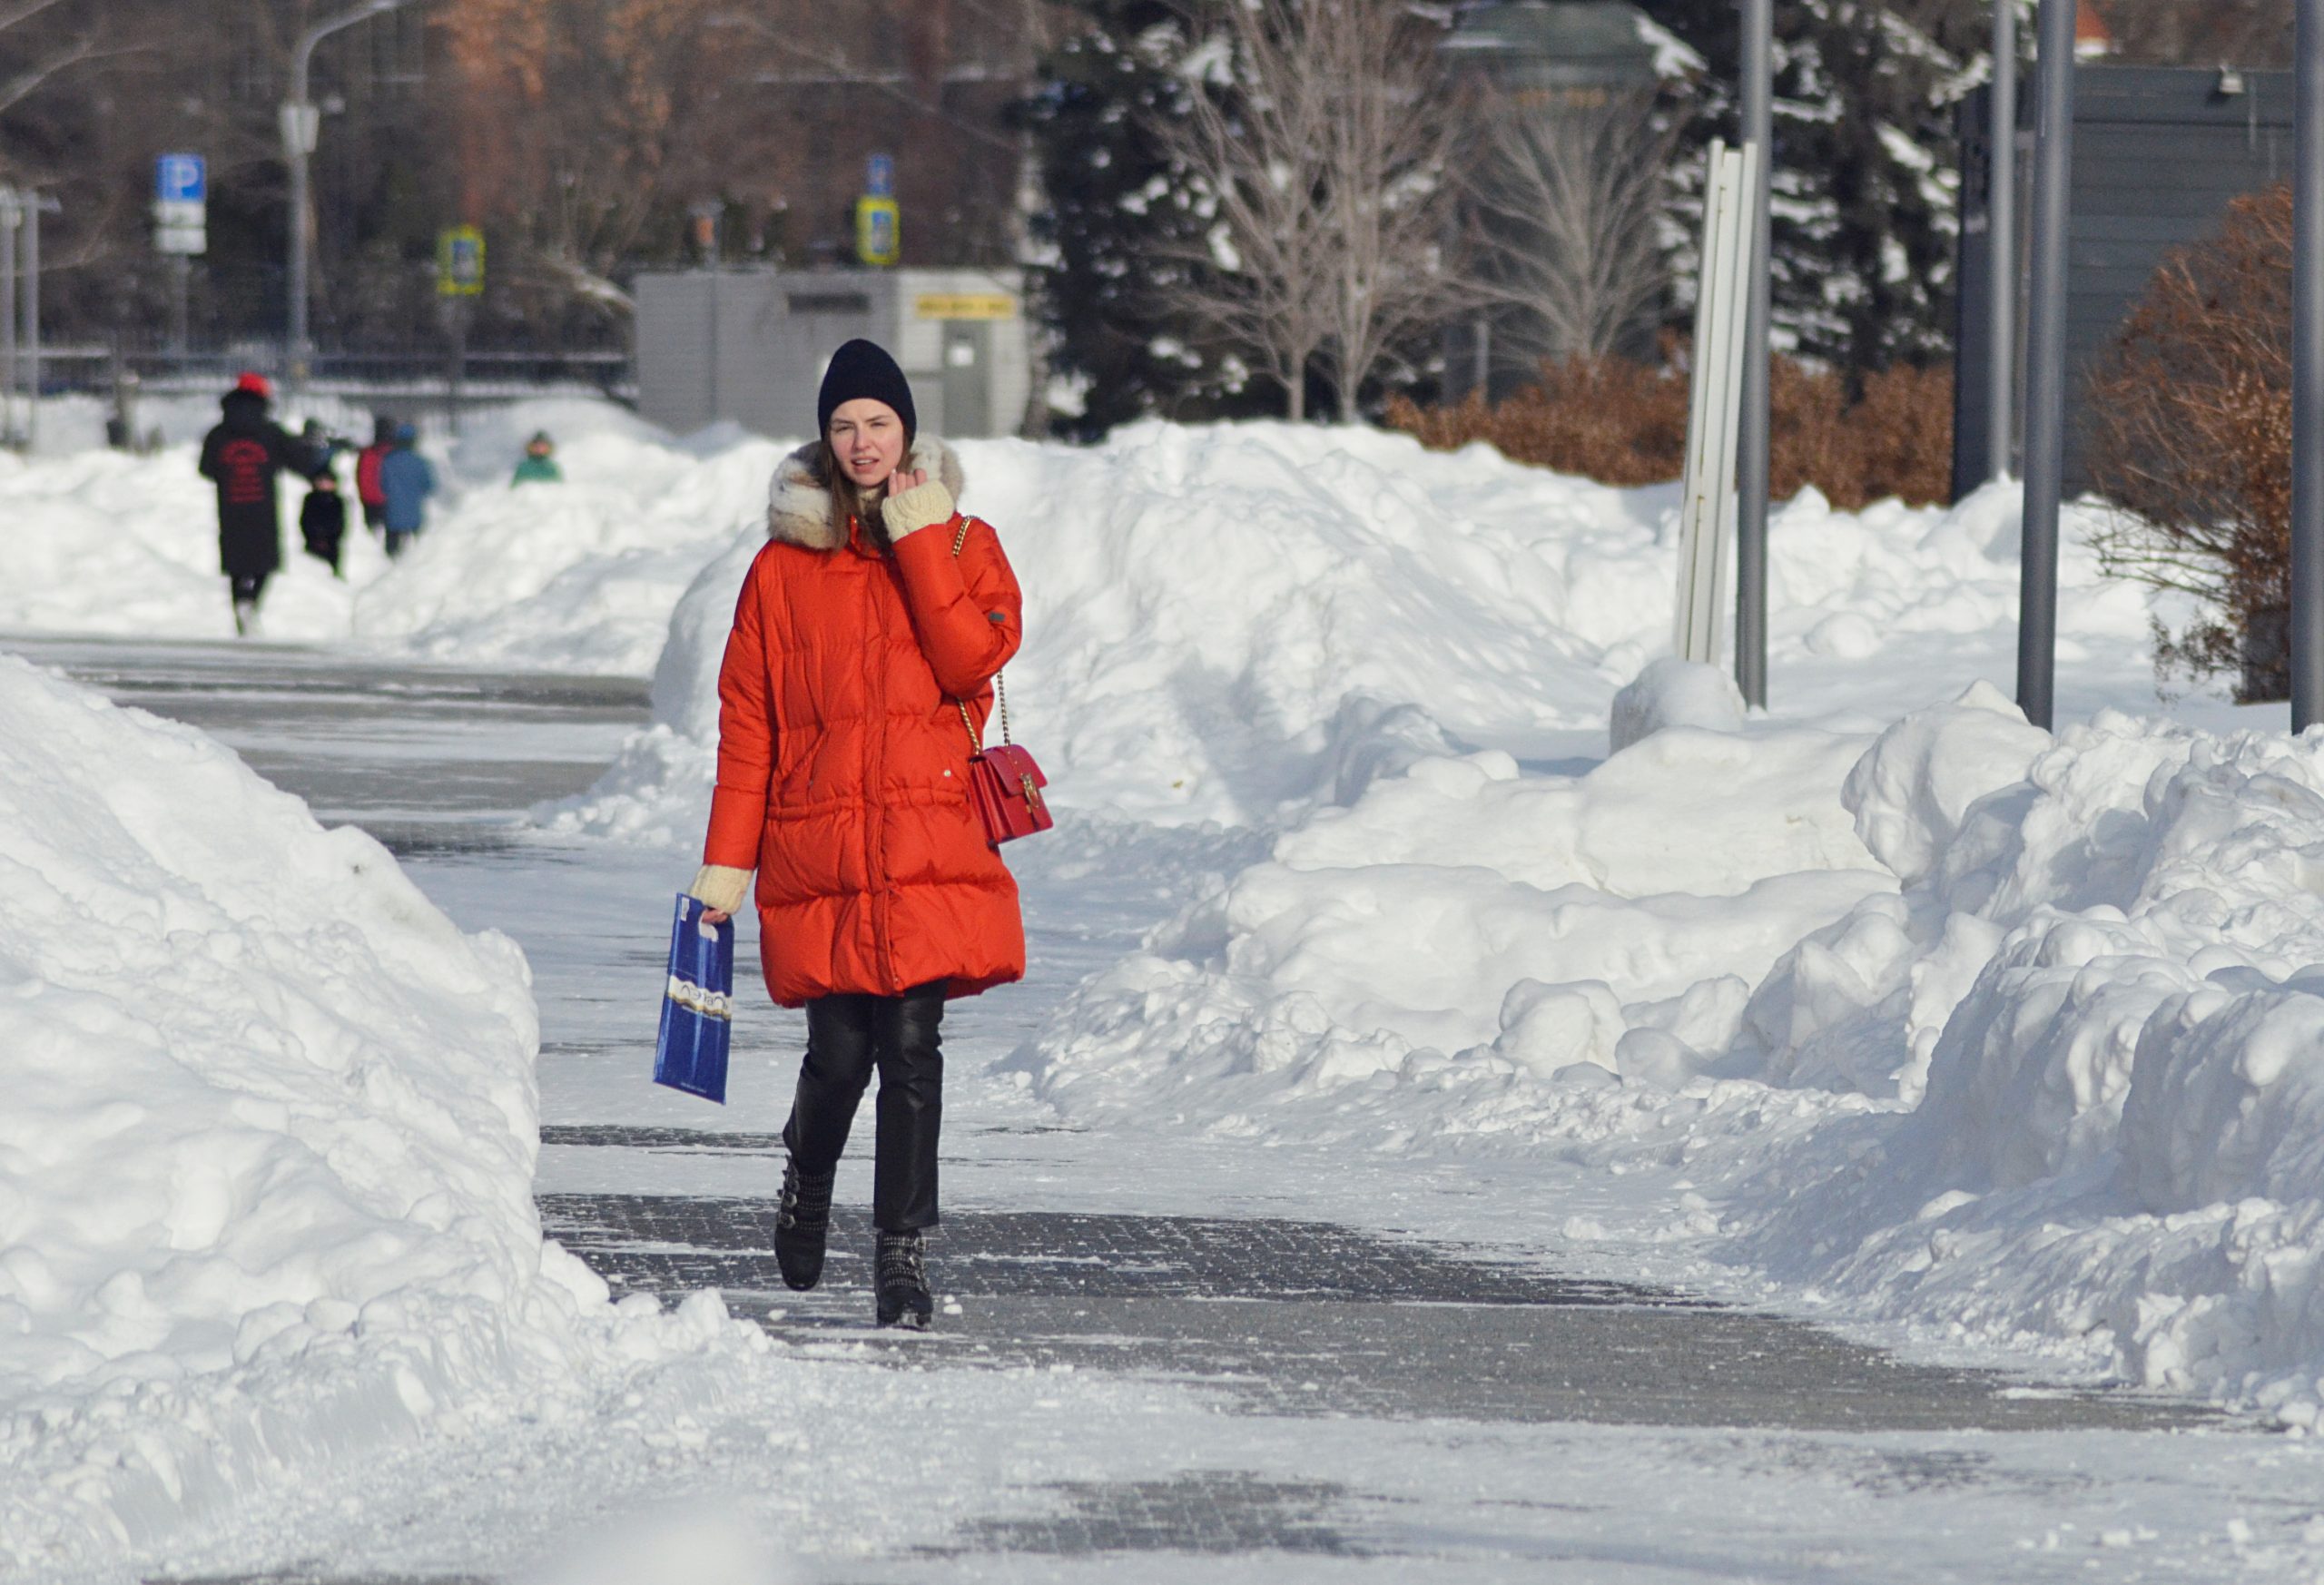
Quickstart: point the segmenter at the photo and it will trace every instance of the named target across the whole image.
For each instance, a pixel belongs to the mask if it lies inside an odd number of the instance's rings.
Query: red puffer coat
[[[993,529],[972,517],[956,559],[961,518],[907,534],[884,554],[858,524],[843,541],[831,528],[828,495],[810,478],[811,447],[784,460],[771,492],[770,540],[747,574],[723,663],[717,777],[704,861],[756,871],[763,971],[773,1000],[789,1007],[834,992],[896,993],[940,980],[955,998],[1022,978],[1026,952],[1016,883],[967,802],[971,739],[959,705],[965,701],[980,729],[992,698],[990,680],[1021,643],[1021,594]],[[910,460],[959,493],[959,464],[941,442],[921,439]]]

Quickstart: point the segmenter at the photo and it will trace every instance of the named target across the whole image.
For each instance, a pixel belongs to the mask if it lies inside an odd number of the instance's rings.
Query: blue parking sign
[[[875,198],[891,198],[894,197],[895,164],[892,155],[875,153],[867,158],[865,196]]]
[[[189,153],[166,153],[158,158],[156,163],[156,197],[163,202],[201,203],[206,202],[206,161],[202,155]]]

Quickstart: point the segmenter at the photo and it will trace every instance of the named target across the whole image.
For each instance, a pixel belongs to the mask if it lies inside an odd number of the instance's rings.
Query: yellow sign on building
[[[915,314],[920,319],[934,320],[1010,320],[1018,318],[1019,307],[1016,298],[1005,293],[921,294],[915,300]]]

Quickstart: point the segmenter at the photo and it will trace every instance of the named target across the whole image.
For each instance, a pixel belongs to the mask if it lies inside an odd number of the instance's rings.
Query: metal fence
[[[305,388],[310,391],[385,405],[450,409],[547,394],[593,395],[634,406],[637,395],[633,359],[628,352],[591,349],[468,350],[458,365],[441,350],[322,350],[311,357]],[[223,388],[245,369],[280,374],[287,361],[280,343],[257,342],[177,351],[167,348],[70,344],[43,348],[37,375],[42,394],[110,394],[126,375],[147,393],[205,392]],[[18,371],[20,389],[30,370]]]

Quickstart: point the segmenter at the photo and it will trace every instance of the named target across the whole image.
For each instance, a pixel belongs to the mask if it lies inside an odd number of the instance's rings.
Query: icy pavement
[[[714,1281],[783,1346],[760,1373],[659,1372],[592,1423],[515,1427],[441,1442],[264,1502],[149,1570],[153,1580],[446,1585],[467,1580],[596,1580],[604,1525],[661,1549],[632,1579],[880,1580],[2047,1580],[2313,1579],[2324,1553],[2324,1479],[2313,1443],[2162,1403],[1895,1356],[1784,1319],[1691,1301],[1558,1246],[1548,1228],[1601,1190],[1551,1163],[1389,1158],[1063,1127],[997,1066],[1081,974],[1115,958],[1165,906],[1154,883],[1029,861],[1034,980],[962,1007],[949,1027],[947,1222],[931,1260],[945,1313],[927,1338],[873,1333],[862,1287],[863,1161],[848,1164],[830,1287],[806,1297],[775,1291],[763,1236],[800,1020],[764,1009],[743,1021],[732,1108],[720,1112],[645,1084],[662,918],[684,856],[519,840],[506,813],[581,786],[640,707],[623,684],[396,671],[275,649],[9,645],[221,735],[330,817],[377,824],[428,892],[466,926],[506,929],[531,955],[544,1023],[544,1215],[598,1269],[647,1292]],[[682,1560],[722,1515],[741,1516],[762,1550],[729,1549],[727,1572]]]

